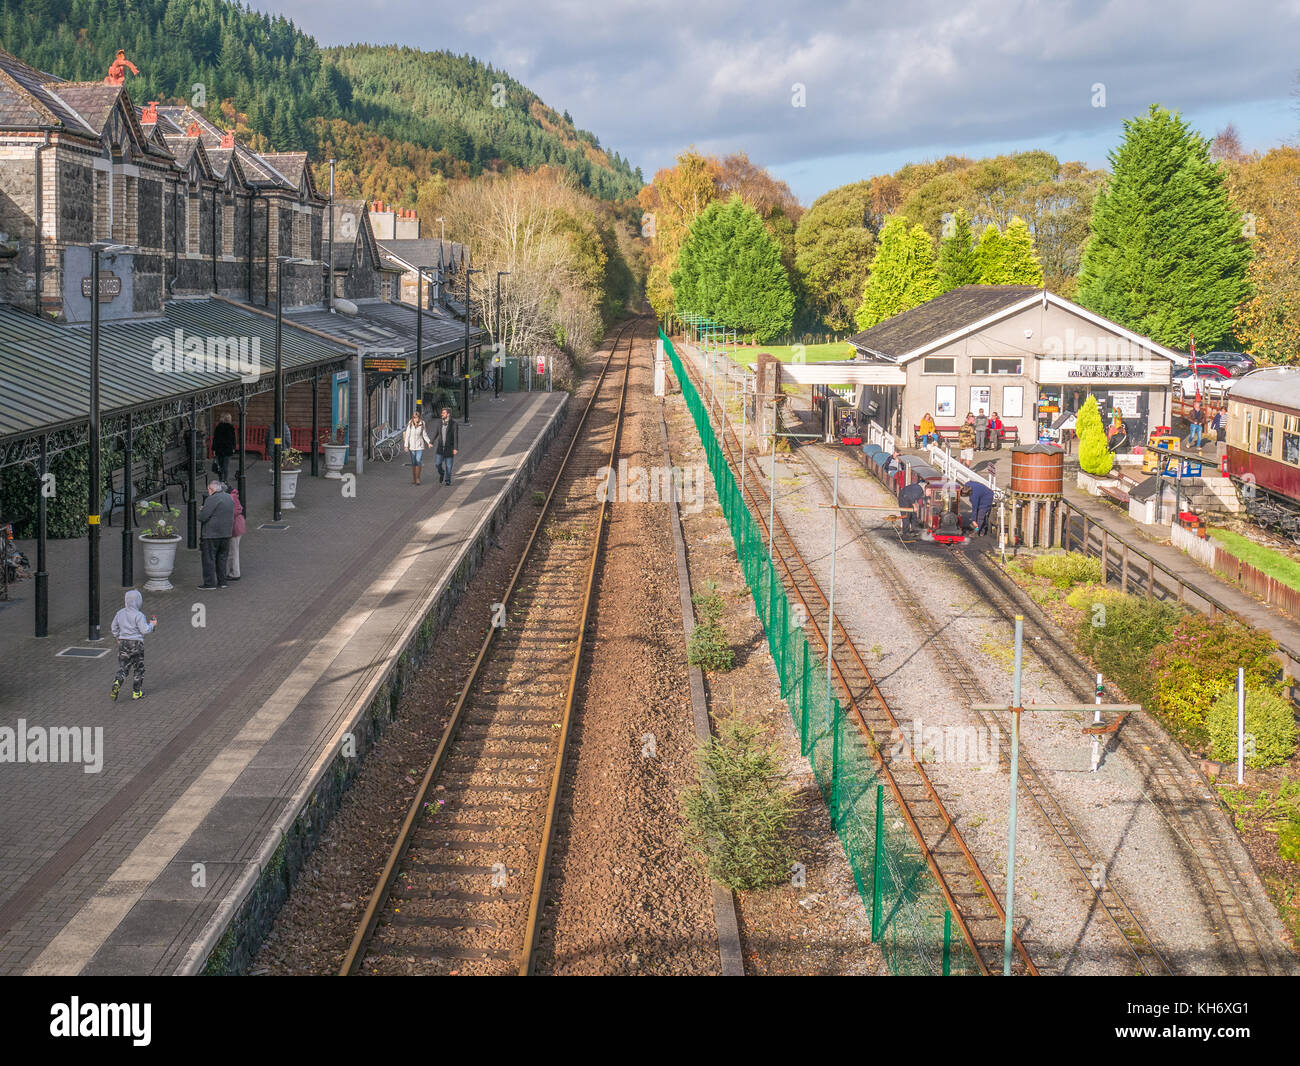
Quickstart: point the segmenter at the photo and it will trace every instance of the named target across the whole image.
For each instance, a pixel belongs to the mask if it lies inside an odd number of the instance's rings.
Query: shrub
[[[734,666],[734,655],[720,621],[724,607],[722,598],[716,591],[716,587],[711,585],[708,593],[694,598],[699,619],[688,640],[688,663],[710,671],[728,671]]]
[[[1080,438],[1079,459],[1081,469],[1087,473],[1097,477],[1106,477],[1111,471],[1114,464],[1114,458],[1109,448],[1104,430],[1089,426]]]
[[[1211,619],[1199,613],[1189,612],[1184,615],[1171,630],[1168,641],[1155,648],[1148,666],[1157,683],[1158,714],[1175,735],[1191,745],[1202,747],[1209,740],[1205,718],[1214,703],[1223,693],[1235,688],[1238,668],[1244,668],[1247,688],[1277,691],[1281,668],[1273,657],[1278,645],[1269,635],[1230,619]]]
[[[1112,680],[1133,700],[1154,711],[1158,703],[1157,679],[1150,672],[1150,658],[1155,648],[1167,641],[1180,616],[1180,608],[1173,604],[1128,595],[1095,586],[1084,586],[1071,592],[1066,602],[1084,612],[1077,630],[1077,645],[1095,664],[1104,677]]]
[[[1089,395],[1076,416],[1075,433],[1081,440],[1086,430],[1093,427],[1104,432],[1104,427],[1095,396]]]
[[[718,737],[709,739],[698,752],[702,780],[684,794],[687,844],[705,860],[711,877],[734,890],[749,890],[777,883],[786,877],[794,854],[789,834],[793,813],[793,797],[782,778],[774,745],[762,743],[758,726],[732,720],[721,723]]]
[[[1300,812],[1292,813],[1287,823],[1278,830],[1278,848],[1279,856],[1285,860],[1296,863],[1300,863]]]
[[[1294,712],[1289,701],[1272,691],[1248,689],[1245,702],[1246,766],[1256,768],[1278,765],[1288,760],[1296,752],[1297,732]],[[1224,762],[1235,762],[1237,758],[1237,722],[1238,710],[1236,687],[1221,694],[1206,716],[1212,758]]]
[[[1087,583],[1099,583],[1102,577],[1100,560],[1090,557],[1080,551],[1038,556],[1033,563],[1033,573],[1037,576],[1047,578],[1056,588],[1067,589],[1075,585]]]

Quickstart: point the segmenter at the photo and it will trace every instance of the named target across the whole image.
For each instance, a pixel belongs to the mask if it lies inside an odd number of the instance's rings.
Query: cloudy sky
[[[1300,0],[1042,0],[826,0],[804,4],[773,0],[604,0],[484,0],[432,5],[423,0],[303,0],[257,0],[255,7],[285,14],[324,45],[367,41],[468,53],[503,69],[642,168],[647,178],[688,145],[719,154],[740,149],[787,181],[805,204],[834,186],[950,152],[974,154],[1038,147],[1100,167],[1120,136],[1123,121],[1156,101],[1180,110],[1207,136],[1234,121],[1249,149],[1300,140],[1297,72],[1300,68]]]

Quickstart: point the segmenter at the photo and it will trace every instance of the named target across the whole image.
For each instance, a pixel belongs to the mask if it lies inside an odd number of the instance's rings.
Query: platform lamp
[[[422,371],[424,302],[422,289],[426,271],[433,275],[436,268],[432,265],[417,268],[416,340],[415,365],[415,409],[423,418],[424,412],[422,407],[423,393]]]
[[[468,248],[466,252],[465,295],[465,320],[462,391],[463,417],[463,424],[469,425],[469,404],[470,364],[469,347],[471,316],[470,301],[471,297],[470,280],[472,274],[485,272],[483,268],[469,269]]]
[[[100,285],[100,255],[113,255],[132,250],[127,245],[95,243],[88,246],[91,253],[90,302],[90,384],[89,413],[88,528],[89,558],[88,641],[102,640],[100,617],[100,525],[102,498],[102,487],[100,483],[100,322],[99,307]],[[132,502],[130,496],[130,468],[126,471],[128,519]]]
[[[494,398],[500,398],[500,379],[504,366],[505,348],[503,344],[501,297],[501,277],[510,275],[510,271],[497,271],[496,276],[496,336],[499,364],[494,367]]]
[[[281,451],[284,443],[281,436],[284,426],[284,397],[282,343],[283,309],[283,266],[310,262],[305,258],[277,256],[276,267],[276,294],[277,298],[275,326],[275,390],[273,437],[273,522],[281,522]]]

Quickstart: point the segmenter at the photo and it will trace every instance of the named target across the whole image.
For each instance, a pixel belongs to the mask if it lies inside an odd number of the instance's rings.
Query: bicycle
[[[388,423],[382,423],[373,428],[371,435],[372,451],[375,457],[385,462],[392,462],[399,450],[398,445],[401,435],[392,431]]]

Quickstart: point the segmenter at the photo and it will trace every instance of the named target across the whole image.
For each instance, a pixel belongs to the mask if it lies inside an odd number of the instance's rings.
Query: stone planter
[[[348,448],[346,444],[324,444],[326,472],[324,476],[331,479],[342,479],[343,476],[341,472],[345,462]]]
[[[1080,470],[1078,474],[1077,486],[1092,495],[1099,496],[1103,487],[1116,487],[1119,483],[1118,479],[1111,477],[1100,478]]]
[[[141,535],[137,538],[143,547],[144,567],[148,580],[144,586],[145,591],[167,591],[174,588],[169,579],[174,569],[176,550],[182,538],[178,535],[162,538]]]
[[[296,494],[299,475],[301,471],[299,467],[291,470],[280,470],[280,505],[282,509],[296,509],[293,500]]]

